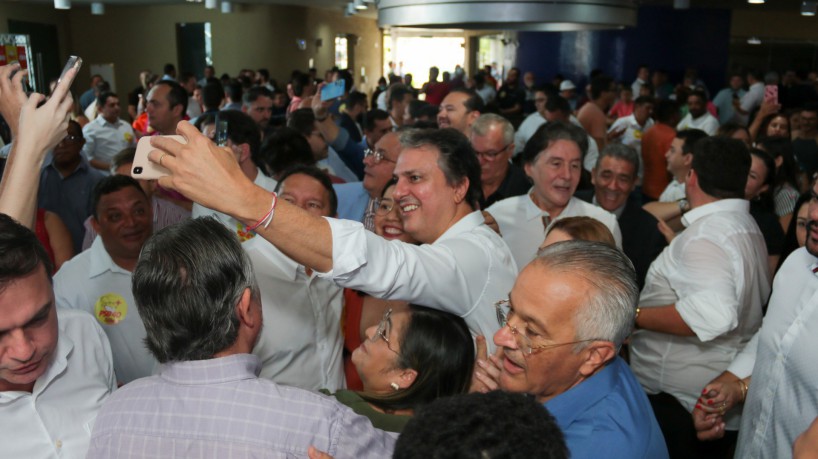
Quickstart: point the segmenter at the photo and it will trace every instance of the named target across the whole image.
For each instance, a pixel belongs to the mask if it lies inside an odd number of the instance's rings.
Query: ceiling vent
[[[618,28],[636,25],[637,5],[633,0],[448,0],[379,0],[377,4],[378,10],[378,22],[380,27],[407,27],[481,29],[532,31],[565,31]]]

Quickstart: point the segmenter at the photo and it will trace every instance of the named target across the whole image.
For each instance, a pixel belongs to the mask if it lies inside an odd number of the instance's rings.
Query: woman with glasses
[[[351,353],[360,346],[366,338],[366,331],[370,326],[378,323],[386,310],[390,308],[395,312],[408,310],[408,303],[404,301],[379,299],[351,289],[345,289],[344,351],[345,371],[348,389],[361,390],[363,386],[354,365],[351,360]],[[392,196],[397,181],[393,178],[387,182],[380,197],[373,202],[374,218],[374,232],[387,240],[399,240],[407,243],[418,244],[413,238],[404,232],[403,224]]]
[[[352,360],[363,384],[362,391],[340,390],[334,394],[337,400],[353,409],[356,413],[368,417],[376,428],[399,433],[415,411],[426,404],[439,398],[466,393],[469,387],[474,360],[473,340],[464,319],[452,314],[416,305],[410,305],[407,310],[396,312],[388,308],[378,324],[369,327],[366,331],[367,338],[352,354]]]

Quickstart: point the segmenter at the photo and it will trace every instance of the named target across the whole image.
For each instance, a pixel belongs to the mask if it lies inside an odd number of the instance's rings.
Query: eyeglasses
[[[378,150],[374,151],[368,148],[364,150],[364,159],[369,157],[373,157],[374,164],[379,164],[383,160],[394,163],[397,162],[387,158],[386,158],[383,150]]]
[[[395,204],[393,199],[389,198],[376,198],[374,205],[375,212],[377,215],[384,216],[389,214],[393,209]]]
[[[492,161],[496,159],[500,155],[508,149],[514,142],[510,142],[503,147],[497,151],[482,152],[475,150],[476,155],[483,158],[488,161]]]
[[[375,342],[380,338],[385,341],[388,349],[394,353],[398,354],[398,352],[392,349],[390,341],[388,337],[391,330],[391,322],[390,317],[392,312],[392,308],[388,308],[384,314],[376,330],[374,335],[370,339],[370,341]]]
[[[542,345],[533,345],[531,339],[517,329],[517,327],[510,324],[508,320],[515,313],[510,308],[510,301],[507,299],[498,301],[494,305],[496,309],[496,317],[501,327],[508,326],[517,343],[520,350],[524,356],[532,355],[536,349],[537,352],[545,350],[568,345],[594,341],[598,341],[598,339],[590,339],[561,343]]]

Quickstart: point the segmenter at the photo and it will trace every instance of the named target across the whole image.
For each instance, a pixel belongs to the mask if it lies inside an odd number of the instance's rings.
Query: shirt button
[[[58,449],[60,449],[62,446],[62,442],[61,440],[57,440],[55,444]]]

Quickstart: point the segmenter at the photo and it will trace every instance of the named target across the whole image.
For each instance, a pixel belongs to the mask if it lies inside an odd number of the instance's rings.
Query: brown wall
[[[60,40],[60,55],[77,54],[84,59],[85,64],[75,89],[80,91],[86,88],[90,64],[113,63],[118,92],[124,93],[138,86],[138,71],[147,68],[158,74],[166,62],[176,63],[177,55],[175,32],[176,22],[211,22],[213,36],[213,60],[218,73],[236,74],[242,68],[269,68],[272,78],[285,82],[293,69],[306,70],[311,57],[320,75],[334,65],[334,38],[336,34],[354,34],[361,37],[354,56],[356,82],[360,83],[360,66],[364,66],[369,77],[367,88],[371,90],[377,79],[372,72],[380,68],[381,50],[372,46],[380,41],[380,32],[375,19],[357,17],[345,18],[340,11],[292,6],[266,5],[235,5],[233,13],[223,14],[217,10],[206,10],[202,4],[147,6],[106,6],[106,15],[92,16],[87,6],[78,6],[67,12],[57,11],[50,5],[22,5],[14,3],[0,3],[0,33],[7,33],[7,19],[56,24]],[[296,37],[307,41],[307,50],[297,50]],[[322,38],[322,47],[316,47],[316,38]]]

